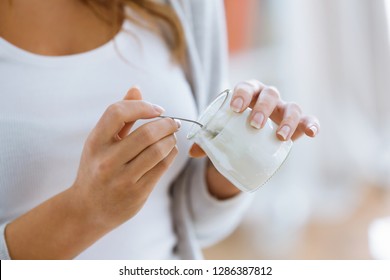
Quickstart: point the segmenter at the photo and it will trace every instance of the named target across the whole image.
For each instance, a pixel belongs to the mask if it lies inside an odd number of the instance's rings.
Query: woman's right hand
[[[169,166],[177,154],[176,141],[174,134],[178,129],[179,125],[173,120],[168,118],[153,120],[129,132],[135,121],[139,119],[150,119],[161,115],[163,110],[159,107],[143,101],[140,92],[137,88],[132,88],[127,94],[125,100],[115,103],[108,108],[88,137],[85,143],[76,180],[71,187],[43,202],[6,225],[5,236],[10,257],[14,259],[72,259],[114,228],[134,216],[141,208],[159,179]]]
[[[157,182],[173,161],[177,154],[176,139],[174,134],[180,126],[174,119],[165,118],[151,121],[128,133],[136,120],[154,118],[160,116],[163,112],[162,108],[141,100],[141,95],[138,88],[131,88],[126,99],[109,106],[87,139],[82,153],[78,175],[72,188],[78,200],[88,216],[96,225],[107,227],[108,231],[131,218],[141,209]]]

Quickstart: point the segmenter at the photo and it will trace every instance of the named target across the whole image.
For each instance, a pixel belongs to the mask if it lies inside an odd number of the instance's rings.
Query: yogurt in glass
[[[292,147],[292,140],[280,141],[276,136],[276,126],[269,118],[265,126],[261,130],[252,127],[249,123],[248,118],[251,112],[250,107],[241,113],[236,113],[230,109],[230,102],[232,94],[232,90],[226,90],[217,97],[206,109],[200,116],[198,120],[204,126],[193,125],[186,138],[191,139],[203,149],[219,172],[225,176],[228,180],[241,190],[247,192],[252,192],[258,189],[270,179],[283,163],[286,159]]]

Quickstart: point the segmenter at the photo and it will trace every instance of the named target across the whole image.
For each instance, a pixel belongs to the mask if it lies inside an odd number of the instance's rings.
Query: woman
[[[0,221],[1,227],[0,252],[1,258],[24,259],[150,259],[201,258],[200,247],[214,242],[225,236],[236,226],[251,198],[242,194],[218,172],[207,159],[187,159],[187,150],[194,157],[203,157],[205,153],[197,146],[190,146],[183,133],[178,132],[181,124],[169,118],[155,118],[163,113],[195,119],[198,111],[203,109],[213,96],[225,88],[226,58],[222,3],[215,1],[175,1],[160,2],[145,0],[62,0],[44,1],[0,0],[0,120],[1,142]],[[298,105],[282,102],[276,89],[253,80],[236,84],[231,106],[234,111],[241,112],[250,105],[254,112],[248,121],[260,130],[269,115],[280,125],[277,133],[281,141],[292,138],[294,140],[304,134],[314,137],[320,128],[316,118],[302,115]]]

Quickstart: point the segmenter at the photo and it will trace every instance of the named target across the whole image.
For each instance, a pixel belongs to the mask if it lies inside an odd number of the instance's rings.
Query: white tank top
[[[162,106],[168,115],[190,118],[196,118],[196,106],[190,88],[180,67],[172,63],[169,51],[162,39],[151,32],[126,21],[123,30],[113,40],[98,48],[84,53],[66,56],[52,57],[33,54],[18,48],[0,37],[0,224],[10,221],[72,185],[76,175],[83,146],[87,136],[108,106],[122,99],[131,86],[138,84],[145,100]],[[183,122],[181,130],[177,134],[179,154],[174,163],[155,188],[146,204],[135,217],[108,234],[77,257],[81,259],[170,259],[175,257],[173,250],[177,240],[173,230],[168,190],[171,183],[185,165],[190,144],[185,138],[189,125]]]

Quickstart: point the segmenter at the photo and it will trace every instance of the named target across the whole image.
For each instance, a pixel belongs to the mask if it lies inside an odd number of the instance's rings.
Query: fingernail
[[[181,121],[177,119],[174,119],[177,125],[178,129],[181,127]]]
[[[317,134],[318,130],[318,128],[317,127],[313,125],[314,126],[310,126],[309,129],[311,132],[313,137],[314,136]]]
[[[166,111],[165,110],[165,109],[158,105],[154,104],[152,104],[152,106],[156,112],[159,112],[157,113],[161,114]]]
[[[287,140],[287,138],[289,134],[291,129],[290,128],[288,125],[284,125],[277,133],[278,135],[282,137],[283,140]]]
[[[262,113],[258,112],[253,116],[253,117],[250,123],[251,125],[252,126],[258,129],[260,129],[262,126],[263,120],[264,122],[264,115]]]
[[[243,99],[240,97],[238,97],[232,101],[231,106],[232,110],[237,113],[241,111],[244,103]]]

